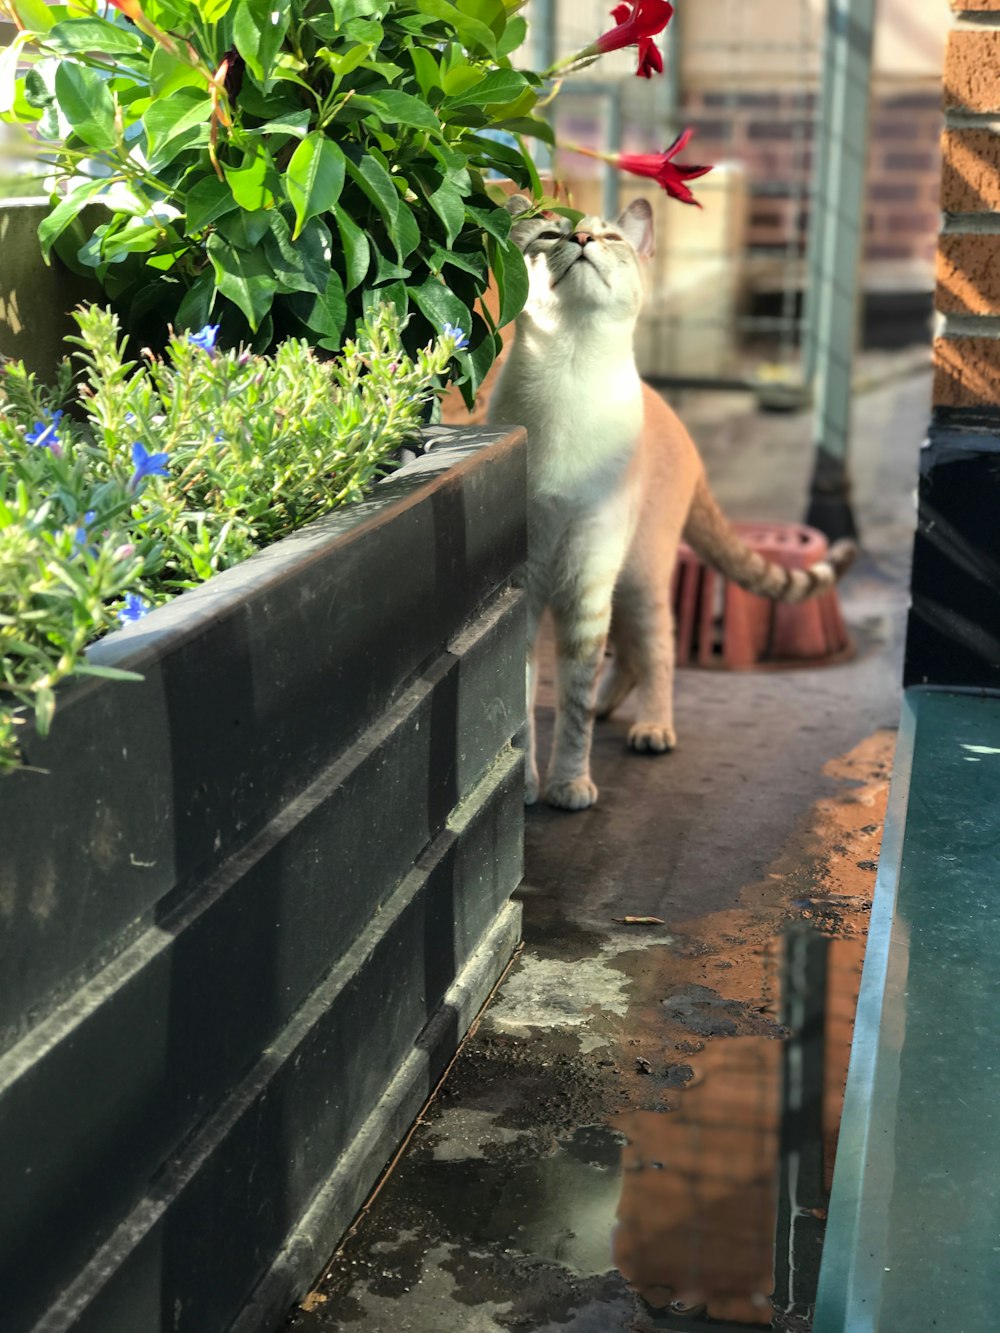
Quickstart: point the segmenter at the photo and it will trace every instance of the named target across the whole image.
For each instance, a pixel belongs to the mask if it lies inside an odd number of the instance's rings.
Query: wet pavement
[[[917,454],[928,412],[928,377],[913,375],[887,382],[856,401],[857,508],[867,548],[841,599],[858,651],[850,662],[834,667],[730,674],[686,669],[677,680],[678,751],[670,757],[632,756],[624,750],[630,706],[598,730],[593,765],[602,800],[575,816],[536,807],[528,815],[523,950],[374,1200],[288,1327],[298,1333],[501,1333],[645,1333],[646,1329],[808,1331],[899,706],[899,672]],[[756,416],[732,400],[699,398],[685,404],[720,498],[733,518],[797,518],[809,465],[807,418]],[[542,745],[551,722],[543,694]]]

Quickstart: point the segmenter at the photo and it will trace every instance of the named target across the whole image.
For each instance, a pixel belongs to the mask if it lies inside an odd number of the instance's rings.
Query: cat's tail
[[[831,546],[825,558],[804,569],[790,569],[768,560],[745,544],[731,526],[710,491],[703,474],[697,484],[683,534],[686,541],[705,562],[743,589],[776,601],[800,602],[836,584],[857,557],[857,547],[852,541],[838,541]]]

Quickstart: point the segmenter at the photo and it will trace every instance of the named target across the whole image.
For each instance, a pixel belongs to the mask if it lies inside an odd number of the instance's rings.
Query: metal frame
[[[832,537],[853,537],[858,534],[851,505],[848,465],[853,359],[857,341],[860,297],[860,264],[869,131],[872,57],[876,0],[828,0],[823,62],[824,75],[818,124],[821,132],[816,159],[807,288],[809,311],[806,323],[806,375],[816,383],[814,425],[816,452],[806,521]]]

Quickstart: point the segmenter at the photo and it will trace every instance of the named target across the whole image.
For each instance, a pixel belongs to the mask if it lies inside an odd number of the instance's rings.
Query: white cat
[[[552,805],[573,811],[591,806],[599,794],[589,772],[593,716],[607,716],[635,685],[638,715],[627,740],[636,751],[667,752],[675,746],[672,706],[674,654],[670,591],[678,544],[682,535],[702,558],[740,586],[776,600],[798,601],[832,585],[850,564],[856,550],[851,543],[836,543],[825,560],[804,571],[789,571],[750,551],[733,531],[711,496],[697,450],[675,413],[638,377],[633,354],[633,332],[643,297],[640,261],[653,254],[652,211],[646,200],[636,200],[614,224],[590,217],[573,226],[562,217],[536,216],[514,223],[513,235],[526,257],[531,287],[512,348],[490,404],[491,423],[524,425],[528,433],[528,553],[525,582],[529,606],[527,803],[540,795],[533,722],[535,640],[541,615],[548,607],[554,624],[557,659],[557,721],[544,796]],[[609,631],[614,656],[595,703],[595,689]],[[532,207],[522,195],[508,203],[515,217]]]

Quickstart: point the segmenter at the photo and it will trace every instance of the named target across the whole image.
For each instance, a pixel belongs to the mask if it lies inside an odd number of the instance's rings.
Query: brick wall
[[[1000,0],[950,0],[955,17],[946,52],[944,86],[946,120],[942,140],[941,206],[945,217],[937,253],[936,307],[941,319],[940,335],[935,339],[935,407],[950,409],[1000,409],[1000,135],[996,124],[1000,114]]]
[[[746,166],[751,201],[748,244],[757,254],[784,253],[789,245],[804,253],[809,205],[809,192],[816,97],[813,93],[791,90],[764,92],[691,91],[685,95],[681,117],[697,131],[688,158],[707,161],[735,159]],[[870,263],[902,263],[927,268],[929,285],[939,220],[941,94],[939,83],[916,82],[902,87],[891,83],[876,87],[873,95],[865,258]]]

